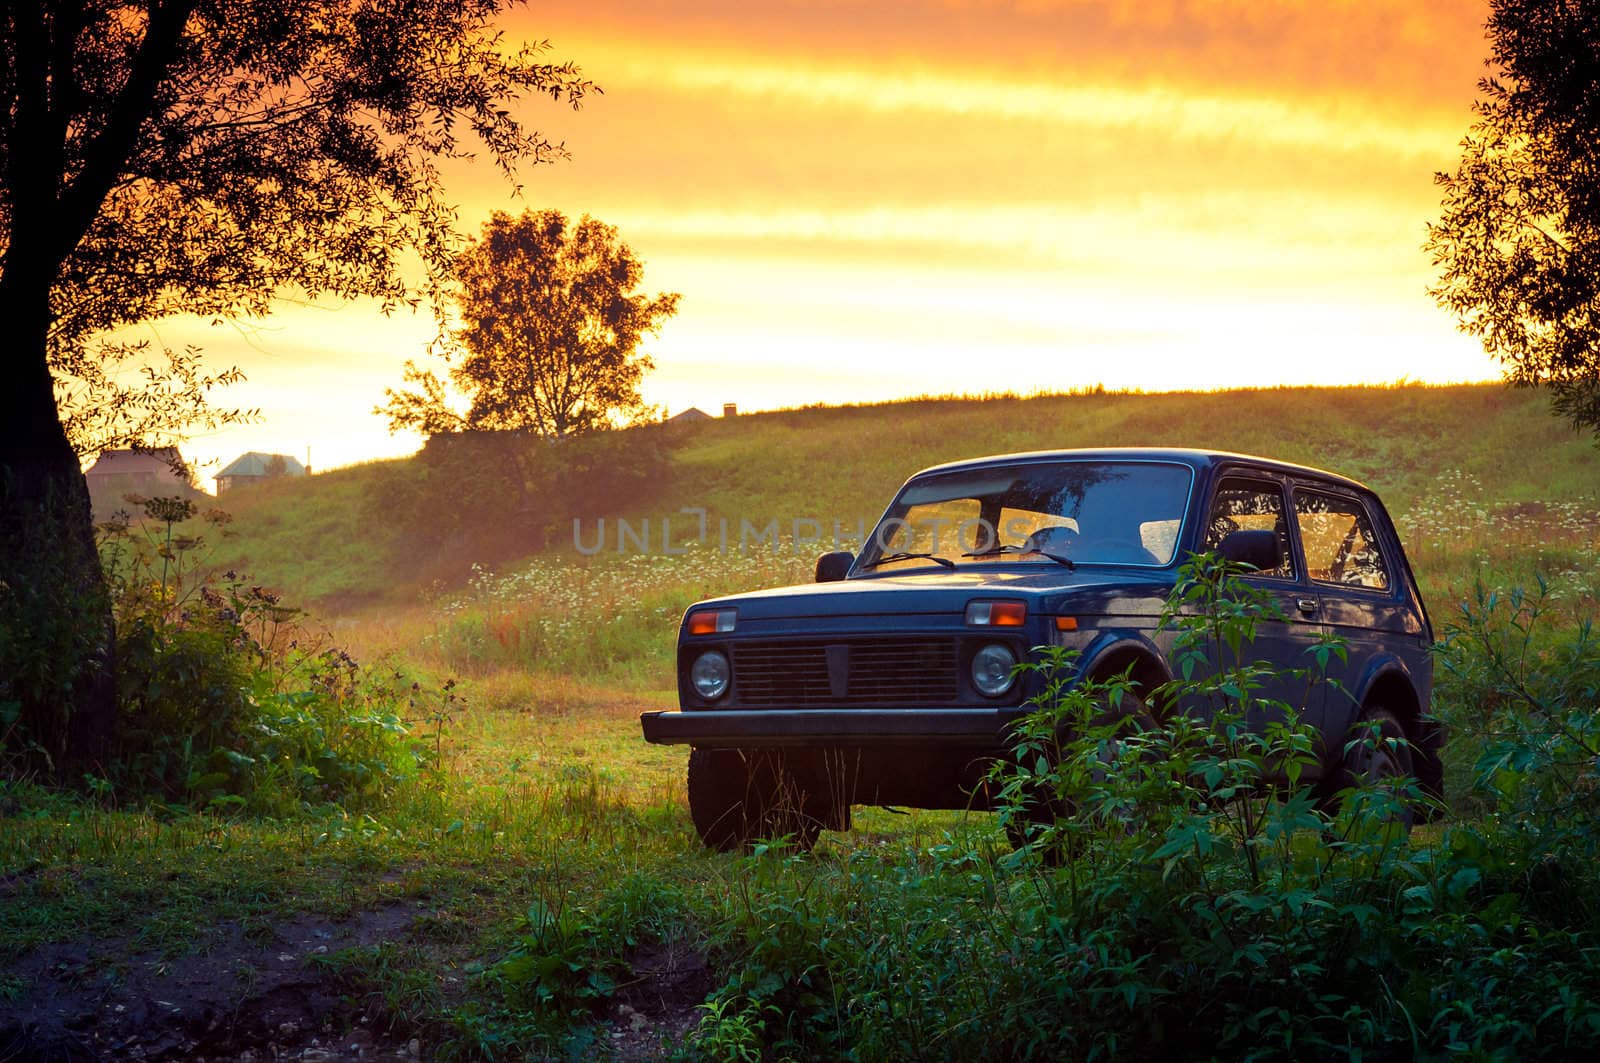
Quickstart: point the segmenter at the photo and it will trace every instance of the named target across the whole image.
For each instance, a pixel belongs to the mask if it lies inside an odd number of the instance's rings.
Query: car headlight
[[[989,644],[980,649],[973,657],[971,665],[971,676],[974,687],[982,694],[989,697],[997,697],[1007,692],[1013,684],[1015,679],[1013,671],[1018,661],[1012,650],[1002,644]]]
[[[713,701],[723,695],[728,688],[731,677],[731,667],[728,660],[721,652],[709,651],[700,655],[693,663],[690,673],[691,685],[702,698]]]

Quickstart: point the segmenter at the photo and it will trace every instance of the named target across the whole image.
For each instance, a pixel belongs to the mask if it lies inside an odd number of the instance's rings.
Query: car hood
[[[843,616],[961,614],[970,600],[991,597],[1027,600],[1030,614],[1081,613],[1110,613],[1157,614],[1173,581],[1172,571],[1085,565],[1075,570],[1031,564],[1024,567],[990,566],[861,577],[831,583],[788,586],[711,599],[696,607],[737,607],[741,620],[756,620]]]

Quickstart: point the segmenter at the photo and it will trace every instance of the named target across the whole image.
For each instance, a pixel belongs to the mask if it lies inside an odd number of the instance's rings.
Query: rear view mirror
[[[1277,532],[1273,530],[1236,530],[1227,534],[1218,545],[1217,553],[1227,561],[1248,565],[1259,571],[1270,571],[1278,569],[1282,565],[1283,559],[1281,543]]]
[[[844,580],[856,557],[850,551],[835,551],[821,555],[817,560],[815,572],[815,581],[819,583]]]

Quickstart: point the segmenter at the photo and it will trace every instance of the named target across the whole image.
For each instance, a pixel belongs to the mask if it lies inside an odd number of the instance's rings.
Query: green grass
[[[215,505],[234,517],[224,536],[211,532],[207,537],[214,549],[209,560],[219,571],[233,568],[291,592],[295,600],[342,609],[391,598],[397,581],[393,562],[399,546],[395,529],[372,519],[364,501],[371,481],[397,462],[376,462],[330,471],[311,478],[288,478],[237,489],[219,497]]]
[[[365,505],[376,478],[408,474],[405,460],[346,469],[224,497],[236,520],[208,563],[243,570],[316,608],[301,637],[346,646],[371,668],[462,682],[440,736],[441,762],[387,806],[358,815],[327,807],[280,819],[227,816],[72,796],[17,781],[0,786],[0,966],[10,969],[36,948],[84,942],[94,962],[114,971],[141,959],[206,955],[238,928],[267,941],[281,924],[310,914],[339,923],[399,905],[405,916],[394,933],[307,962],[380,1026],[447,1054],[586,1053],[607,1042],[613,1018],[597,985],[627,980],[639,951],[668,938],[708,952],[720,987],[787,917],[871,919],[946,881],[952,912],[1007,912],[1036,881],[1004,870],[1005,842],[989,814],[860,812],[853,833],[826,835],[812,858],[750,860],[705,852],[694,837],[683,794],[684,749],[643,744],[636,713],[672,704],[672,636],[684,605],[703,596],[808,579],[811,557],[698,550],[668,557],[578,556],[565,549],[480,571],[465,585],[431,589],[400,564],[406,544]],[[715,518],[872,519],[909,472],[944,460],[1005,451],[1118,444],[1191,445],[1260,453],[1344,472],[1375,485],[1393,509],[1438,625],[1479,579],[1501,587],[1552,579],[1563,621],[1593,617],[1600,594],[1600,452],[1550,418],[1541,396],[1494,387],[1270,390],[1213,394],[1066,396],[982,401],[942,400],[764,414],[691,426],[675,438],[670,489],[620,515],[636,521],[703,504]],[[773,1043],[776,1020],[724,997],[704,1029],[698,1052]],[[541,1004],[503,966],[543,933],[557,933],[541,954],[565,956]],[[892,929],[874,946],[866,923],[851,925],[893,975]],[[1452,784],[1470,780],[1474,748],[1451,748]],[[0,1006],[29,992],[19,975],[0,978]],[[425,705],[408,715],[414,734],[433,736]],[[577,912],[548,927],[530,913]]]
[[[736,542],[741,519],[760,527],[774,517],[787,529],[795,518],[871,524],[906,475],[931,464],[992,453],[1112,445],[1168,445],[1234,450],[1318,466],[1366,481],[1400,514],[1435,494],[1442,473],[1472,477],[1483,506],[1592,499],[1600,480],[1600,451],[1552,417],[1542,394],[1487,385],[1447,387],[1289,388],[1206,393],[1061,395],[1024,398],[914,400],[880,405],[801,409],[711,421],[672,430],[670,472],[659,491],[612,515],[638,523],[650,517],[656,541],[663,516],[681,537],[695,522],[680,507],[705,507],[715,539],[718,518],[728,518]],[[363,465],[237,492],[219,500],[235,517],[231,537],[217,546],[214,564],[240,569],[328,612],[346,612],[376,603],[411,603],[433,590],[436,558],[411,556],[405,539],[365,502],[382,478],[411,476],[411,459]]]
[[[353,1014],[375,1015],[378,1027],[454,1055],[587,1052],[604,1036],[604,1013],[582,994],[544,1005],[491,979],[496,966],[525,945],[530,910],[564,906],[584,919],[572,942],[573,962],[605,969],[612,983],[627,979],[636,948],[670,937],[695,950],[712,950],[708,932],[744,873],[741,858],[705,852],[694,839],[681,796],[682,753],[640,743],[633,704],[623,709],[592,706],[571,714],[484,707],[457,721],[447,741],[449,772],[382,811],[353,818],[331,809],[280,822],[150,810],[113,810],[25,786],[3,791],[16,811],[0,819],[0,966],[10,966],[38,947],[80,942],[89,957],[84,978],[216,952],[243,926],[248,939],[270,944],[294,921],[317,916],[336,926],[398,904],[405,916],[382,940],[305,961],[311,974],[343,988]],[[856,854],[913,851],[936,843],[948,826],[995,835],[991,817],[939,814],[910,818],[869,811],[856,833],[823,842],[815,858],[832,867]],[[656,907],[594,944],[591,915],[613,910],[629,890],[675,898],[671,909]],[[19,999],[27,986],[0,985]]]

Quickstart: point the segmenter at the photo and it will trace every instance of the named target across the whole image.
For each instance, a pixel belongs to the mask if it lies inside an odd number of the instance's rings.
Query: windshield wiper
[[[1030,553],[1038,551],[1028,550],[1021,546],[1010,544],[1002,544],[990,549],[964,553],[960,556],[974,558],[992,556],[1005,553]]]
[[[955,562],[945,557],[932,553],[910,552],[897,552],[882,556],[863,566],[863,568],[873,568],[883,564],[904,560],[921,559],[927,559],[948,568],[956,568]]]
[[[1076,564],[1072,559],[1060,554],[1008,544],[1003,544],[989,550],[965,553],[961,556],[975,558],[992,556],[1008,553],[1038,554],[1067,567],[1075,570]]]

